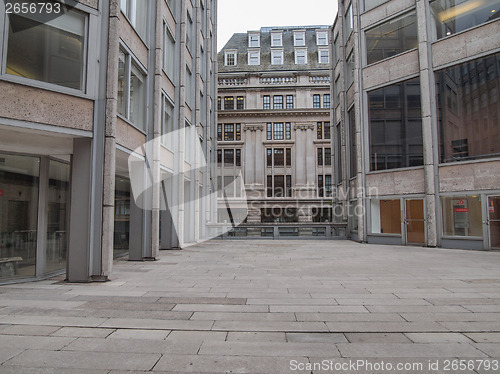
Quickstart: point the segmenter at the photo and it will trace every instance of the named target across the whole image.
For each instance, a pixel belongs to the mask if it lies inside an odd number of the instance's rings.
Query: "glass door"
[[[490,249],[500,249],[500,196],[489,196],[488,199],[488,226],[490,245]]]
[[[424,199],[406,199],[405,202],[405,221],[404,221],[406,229],[406,245],[414,245],[425,246],[425,232]]]

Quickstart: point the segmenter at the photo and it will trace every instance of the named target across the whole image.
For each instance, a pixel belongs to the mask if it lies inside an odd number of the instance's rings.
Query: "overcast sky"
[[[337,11],[337,0],[233,0],[218,0],[218,25],[217,29],[218,45],[218,51],[222,48],[234,33],[243,33],[249,30],[258,30],[262,27],[269,26],[296,26],[319,25],[332,25]]]

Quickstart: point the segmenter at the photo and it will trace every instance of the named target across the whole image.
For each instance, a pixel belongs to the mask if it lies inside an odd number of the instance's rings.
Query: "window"
[[[346,35],[345,33],[346,39],[350,36],[350,35],[354,27],[354,18],[352,6],[352,2],[349,6],[345,15],[345,23]]]
[[[146,76],[136,60],[128,53],[120,49],[119,56],[118,81],[118,113],[128,120],[140,129],[145,131],[146,85]]]
[[[260,46],[260,33],[249,33],[248,38],[248,44],[250,48],[259,48]]]
[[[317,165],[319,166],[323,166],[323,148],[317,148]]]
[[[219,95],[217,98],[217,110],[219,110],[219,112],[222,108],[222,99]]]
[[[235,125],[236,131],[236,141],[241,141],[241,123],[240,125],[239,123]]]
[[[234,97],[231,97],[228,96],[224,97],[224,110],[234,110]]]
[[[313,108],[317,109],[321,108],[321,104],[320,95],[318,94],[314,94],[313,97]]]
[[[235,151],[234,153],[234,149],[224,149],[224,166],[234,166],[234,161],[235,161],[234,157]]]
[[[283,109],[283,96],[281,95],[277,95],[273,96],[273,109]]]
[[[298,64],[307,64],[307,49],[303,48],[298,48],[296,49],[295,50],[295,63]]]
[[[368,106],[371,170],[383,170],[423,165],[422,123],[420,97],[420,80],[416,78],[404,82],[388,86],[368,92]]]
[[[317,139],[323,139],[323,123],[321,122],[317,122]]]
[[[285,163],[286,161],[286,166],[291,166],[292,161],[291,148],[287,148],[285,149],[286,153],[286,158]]]
[[[222,124],[218,124],[217,127],[217,139],[218,141],[222,141],[223,137]]]
[[[329,109],[331,107],[330,98],[330,94],[324,94],[323,97],[323,108]]]
[[[416,11],[411,12],[390,20],[380,25],[370,29],[365,32],[366,44],[367,63],[370,64],[418,47],[417,30],[417,22]]]
[[[286,98],[286,109],[294,109],[294,96],[292,95],[287,95]]]
[[[176,0],[167,0],[167,4],[170,9],[171,13],[172,14],[174,19],[176,18]]]
[[[291,197],[292,191],[292,186],[291,188],[292,183],[290,175],[274,175],[274,178],[272,175],[268,175],[266,179],[267,183],[266,190],[267,188],[267,197]],[[296,216],[292,214],[289,217]],[[273,213],[269,212],[272,217]],[[285,212],[286,215],[289,212]],[[273,185],[273,180],[275,181]]]
[[[329,64],[329,50],[327,49],[318,49],[318,62],[321,64]]]
[[[173,34],[170,29],[168,25],[164,21],[163,43],[163,68],[168,77],[172,80],[174,79],[175,65],[175,40]]]
[[[85,90],[85,71],[86,29],[87,18],[85,14],[61,5],[63,15],[55,18],[48,22],[39,14],[28,15],[16,14],[8,14],[10,25],[8,29],[6,68],[6,74],[13,75],[79,90]]]
[[[346,74],[346,87],[349,88],[354,82],[355,63],[354,58],[354,50],[353,52],[352,50],[347,59],[346,66],[347,69]]]
[[[464,195],[464,196],[441,197],[442,206],[443,228],[443,236],[466,237],[483,237],[482,226],[482,219],[481,200],[479,196]]]
[[[189,108],[194,109],[194,96],[195,92],[194,87],[194,75],[193,75],[191,70],[187,64],[186,67],[186,80],[185,85],[186,83],[185,92],[186,92],[185,97],[185,101]]]
[[[286,175],[286,196],[288,197],[292,197],[292,184],[291,175]]]
[[[235,162],[236,160],[236,166],[241,166],[241,149],[236,149],[235,152],[236,157]]]
[[[193,25],[194,27],[193,19],[191,15],[188,10],[187,14],[186,31],[186,46],[188,50],[191,55],[193,54],[192,44],[194,43],[194,38]]]
[[[270,97],[269,95],[265,95],[264,97],[263,95],[263,109],[270,109]]]
[[[173,102],[167,95],[163,94],[162,97],[162,104],[163,108],[162,113],[162,142],[168,149],[173,150],[174,146],[174,140],[172,134],[174,130],[174,106]]]
[[[267,123],[267,137],[266,135],[267,140],[272,140],[272,123]]]
[[[282,65],[283,63],[283,50],[271,50],[271,64],[274,65]]]
[[[473,0],[458,0],[454,1],[436,0],[430,1],[431,11],[434,17],[436,26],[436,37],[439,39],[466,30],[484,23],[498,18],[498,12],[500,12],[500,0],[481,1]]]
[[[341,183],[343,178],[342,171],[343,167],[342,152],[342,138],[341,123],[338,123],[335,127],[335,138],[334,136],[336,150],[335,151],[335,176],[336,176],[335,180],[337,184]]]
[[[274,123],[274,139],[277,140],[283,140],[284,136],[283,125],[283,123]]]
[[[266,159],[266,163],[267,167],[272,167],[273,165],[273,161],[272,156],[273,152],[271,148],[270,148],[266,150],[266,155],[267,155]]]
[[[268,175],[266,179],[266,185],[267,197],[272,197],[273,195],[273,179],[272,175]]]
[[[324,197],[324,179],[323,175],[318,175],[318,197]]]
[[[332,155],[331,148],[328,147],[324,149],[324,165],[327,166],[331,166],[332,164]]]
[[[334,53],[334,58],[335,64],[339,61],[340,57],[340,44],[339,35],[337,34],[335,38],[333,47]]]
[[[294,46],[305,46],[305,32],[303,31],[297,31],[293,33],[294,37]]]
[[[225,66],[236,66],[237,64],[237,51],[225,51],[225,56],[224,54],[225,59],[224,62]]]
[[[222,151],[223,150],[219,149],[217,151],[217,161],[218,165],[222,165]],[[219,189],[220,191],[220,188]]]
[[[291,138],[291,123],[286,123],[285,126],[285,136],[287,140],[290,140]]]
[[[274,151],[274,166],[276,167],[280,167],[284,166],[285,157],[284,156],[284,148],[275,148]]]
[[[283,46],[282,39],[282,32],[271,32],[271,47],[279,47]]]
[[[237,109],[239,110],[243,110],[244,108],[244,97],[242,96],[238,96],[237,99]]]
[[[328,32],[326,31],[321,30],[316,32],[316,44],[319,46],[324,46],[328,45]]]
[[[389,200],[384,200],[372,199],[370,203],[371,213],[371,232],[375,234],[401,234],[401,208],[399,199]]]
[[[233,141],[234,139],[234,124],[225,124],[224,127],[224,141]]]
[[[331,139],[330,122],[317,122],[317,139],[319,140],[324,139],[326,140]]]
[[[273,189],[275,198],[276,197],[285,197],[285,176],[283,175],[275,175],[274,178],[274,187]]]
[[[349,178],[354,178],[357,174],[357,143],[356,132],[355,111],[353,106],[347,113],[347,119],[349,142]]]
[[[260,65],[260,50],[256,50],[258,51],[248,51],[248,64],[251,65]]]
[[[120,0],[121,8],[122,12],[126,15],[128,19],[139,35],[145,40],[147,36],[147,27],[148,23],[147,19],[148,11],[148,7],[149,1],[139,0]]]
[[[332,195],[332,176],[330,175],[325,175],[325,193],[326,197],[331,197]]]
[[[496,54],[459,64],[436,72],[435,76],[437,99],[439,146],[440,162],[445,163],[495,157],[500,156],[500,107],[497,93],[500,89],[500,52]]]
[[[330,122],[325,122],[324,125],[324,139],[331,139],[331,129]]]
[[[387,0],[364,0],[364,10],[367,11],[374,8],[383,3],[389,1]]]

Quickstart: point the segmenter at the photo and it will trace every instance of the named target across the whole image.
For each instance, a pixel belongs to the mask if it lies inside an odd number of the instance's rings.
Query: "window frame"
[[[237,54],[238,54],[236,50],[227,50],[225,51],[224,52],[224,66],[237,66]],[[232,64],[229,64],[228,61],[230,56],[234,57],[232,58],[234,59]]]
[[[306,45],[305,36],[306,38],[306,32],[304,31],[294,31],[293,34],[294,47],[305,47]],[[298,41],[302,40],[302,43],[300,44],[299,45]]]
[[[295,62],[296,65],[307,65],[308,62],[308,58],[307,53],[308,55],[307,48],[305,47],[297,47],[299,48],[295,48],[294,52]],[[299,62],[299,59],[303,58],[304,58],[304,62]],[[303,56],[302,54],[303,52]]]

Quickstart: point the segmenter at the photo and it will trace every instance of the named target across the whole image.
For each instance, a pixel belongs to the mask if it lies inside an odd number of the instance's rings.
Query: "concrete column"
[[[438,161],[434,141],[438,138],[433,136],[433,125],[432,112],[434,107],[433,102],[435,97],[434,92],[435,83],[432,68],[432,59],[427,22],[426,1],[422,0],[417,0],[416,7],[417,12],[418,28],[420,75],[421,97],[422,124],[424,167],[424,181],[425,201],[427,240],[426,246],[433,247],[438,246],[437,227],[437,202],[436,191],[438,191],[437,180],[437,169]]]

